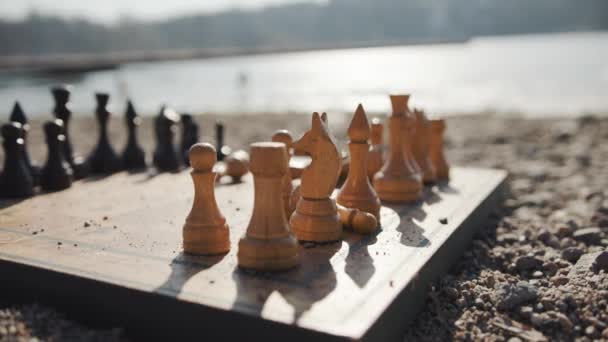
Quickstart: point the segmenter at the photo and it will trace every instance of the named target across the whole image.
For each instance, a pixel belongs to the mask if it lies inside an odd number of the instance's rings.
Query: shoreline
[[[180,49],[140,51],[117,51],[104,54],[92,53],[54,54],[35,56],[16,55],[12,56],[0,56],[0,72],[23,72],[57,74],[68,73],[80,73],[84,72],[117,69],[123,64],[189,60],[265,55],[286,54],[304,52],[341,50],[346,49],[361,49],[370,48],[427,45],[460,44],[470,41],[470,37],[459,39],[437,39],[415,40],[351,42],[324,44],[315,44],[296,46],[282,46],[236,47],[208,48]]]

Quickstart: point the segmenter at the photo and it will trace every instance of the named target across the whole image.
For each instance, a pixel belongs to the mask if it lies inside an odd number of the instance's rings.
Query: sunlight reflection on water
[[[360,101],[368,111],[388,111],[387,93],[410,92],[414,94],[411,104],[423,106],[435,113],[453,113],[489,110],[514,111],[538,114],[580,114],[585,111],[604,112],[608,110],[608,33],[578,33],[477,39],[465,44],[456,44],[338,50],[153,63],[138,63],[126,65],[116,70],[91,72],[64,78],[54,78],[17,74],[0,74],[0,105],[8,113],[14,100],[19,99],[27,112],[34,116],[48,113],[53,108],[48,86],[60,82],[68,82],[74,85],[72,100],[74,112],[93,113],[95,91],[109,91],[112,95],[110,108],[123,112],[125,97],[132,97],[141,114],[154,114],[163,102],[181,111],[216,112],[352,111]]]

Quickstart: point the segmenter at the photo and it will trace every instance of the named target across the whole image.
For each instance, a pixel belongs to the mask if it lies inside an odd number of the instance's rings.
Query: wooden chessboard
[[[287,337],[300,339],[351,340],[399,339],[409,321],[423,304],[428,282],[441,275],[466,247],[475,231],[484,221],[501,199],[506,176],[504,171],[485,169],[453,168],[451,183],[426,189],[423,201],[413,205],[383,206],[381,213],[382,230],[376,235],[366,237],[346,232],[343,242],[320,246],[301,246],[301,266],[289,272],[274,274],[245,273],[237,268],[236,252],[238,240],[244,233],[252,210],[253,188],[250,174],[239,184],[218,183],[216,194],[219,205],[230,226],[232,249],[227,255],[218,257],[197,257],[181,254],[181,228],[192,204],[193,190],[188,173],[151,175],[121,173],[101,179],[79,181],[66,191],[44,194],[21,201],[0,201],[0,289],[23,300],[35,300],[58,306],[73,317],[94,325],[115,325],[124,327],[135,337],[198,337],[202,338],[269,337]]]

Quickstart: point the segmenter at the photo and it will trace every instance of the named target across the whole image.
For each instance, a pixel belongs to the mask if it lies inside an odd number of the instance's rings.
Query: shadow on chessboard
[[[280,295],[292,309],[292,315],[291,324],[297,324],[302,315],[312,308],[314,304],[322,300],[335,290],[337,284],[336,272],[329,260],[341,249],[341,243],[330,243],[305,249],[309,258],[301,258],[301,265],[288,272],[280,273],[264,273],[248,271],[237,268],[233,271],[232,277],[237,287],[237,294],[233,306],[256,316],[261,316],[266,302],[270,300],[275,293]]]

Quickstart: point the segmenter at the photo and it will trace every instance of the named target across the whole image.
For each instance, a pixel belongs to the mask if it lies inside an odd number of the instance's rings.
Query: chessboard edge
[[[427,298],[428,286],[439,278],[441,274],[446,273],[459,258],[472,241],[474,236],[482,227],[483,222],[489,218],[494,208],[501,204],[509,191],[507,170],[480,168],[477,170],[492,171],[497,179],[492,191],[482,199],[476,208],[464,220],[445,242],[435,252],[417,274],[416,282],[409,282],[397,295],[384,310],[382,314],[360,339],[364,341],[375,341],[379,340],[386,341],[400,340],[409,326],[423,307]],[[399,322],[392,321],[392,317],[399,317]]]

